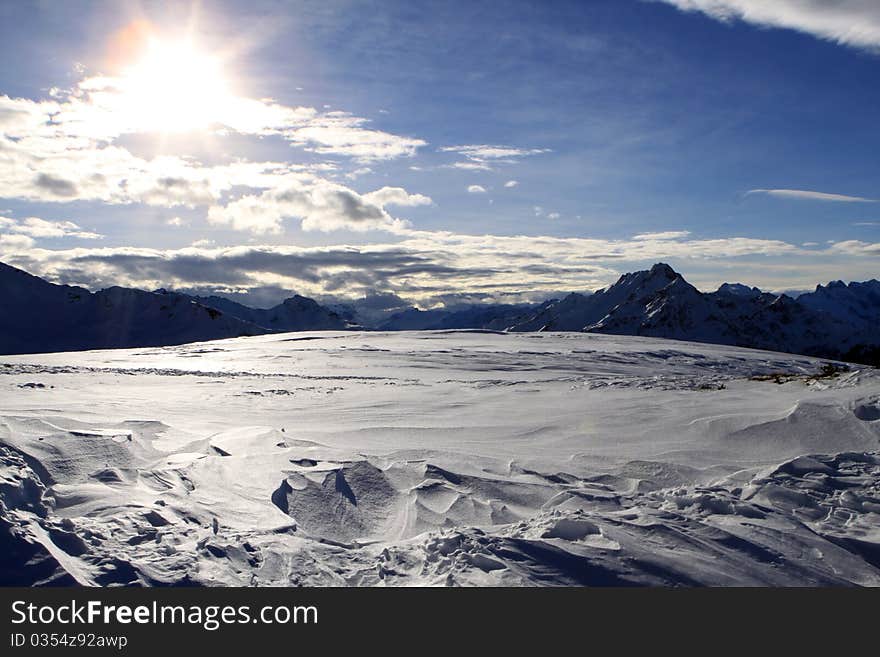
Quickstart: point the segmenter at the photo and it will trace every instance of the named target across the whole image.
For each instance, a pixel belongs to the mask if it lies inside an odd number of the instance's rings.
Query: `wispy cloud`
[[[481,193],[486,193],[487,190],[483,186],[475,184],[471,184],[467,188],[468,193],[476,194]]]
[[[508,181],[504,183],[504,187],[507,188],[513,188],[517,186],[518,186],[519,182],[516,180],[508,180]]]
[[[876,199],[808,190],[786,189],[753,189],[746,192],[746,195],[762,194],[782,198],[801,200],[811,200],[829,202],[843,202],[870,203],[877,202]]]
[[[527,149],[509,146],[505,146],[481,144],[471,144],[467,145],[463,145],[443,147],[440,150],[444,152],[454,152],[462,154],[471,159],[482,160],[512,159],[549,152],[549,149],[542,148],[532,149]]]
[[[7,217],[0,217],[0,229],[13,234],[26,236],[34,239],[67,237],[90,240],[101,239],[103,235],[93,232],[84,230],[76,223],[69,221],[51,221],[36,217],[29,217],[22,219],[15,219]]]
[[[792,29],[840,44],[876,51],[880,49],[880,4],[875,0],[661,0],[654,0],[671,4],[683,11],[697,11],[724,22],[738,20],[765,27]]]
[[[466,144],[460,145],[443,147],[438,150],[444,152],[457,153],[467,159],[444,166],[469,170],[492,170],[496,164],[512,164],[524,157],[552,152],[548,148],[522,148],[510,146],[483,144]]]
[[[311,119],[306,126],[284,132],[285,138],[294,143],[302,145],[308,150],[323,154],[338,154],[352,157],[361,162],[368,162],[414,156],[419,147],[425,146],[427,142],[421,139],[396,135],[378,130],[366,128],[369,120],[343,112],[333,112]]]
[[[485,161],[469,161],[461,161],[446,165],[442,165],[446,168],[449,168],[473,171],[491,171],[492,167]]]
[[[637,234],[633,236],[633,239],[638,241],[661,240],[674,240],[686,238],[690,235],[690,231],[664,231],[662,232],[654,232]]]
[[[854,256],[880,256],[880,243],[871,243],[858,240],[844,240],[846,241],[833,242],[829,247],[829,251],[836,252],[847,255]]]

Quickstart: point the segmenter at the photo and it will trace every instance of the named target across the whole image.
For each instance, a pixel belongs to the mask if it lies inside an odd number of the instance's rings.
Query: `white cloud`
[[[20,137],[32,134],[36,131],[42,129],[50,119],[51,115],[58,111],[58,104],[53,101],[40,102],[22,98],[11,98],[5,95],[0,95],[0,132],[13,137]]]
[[[144,203],[163,207],[208,205],[234,186],[270,188],[278,178],[295,167],[284,163],[238,161],[223,165],[205,166],[195,161],[181,157],[163,156],[147,160],[133,155],[126,149],[101,142],[60,137],[31,136],[12,139],[0,134],[0,197],[42,202],[65,203],[73,201],[99,201],[110,204]]]
[[[6,255],[17,251],[31,248],[36,242],[29,236],[20,234],[0,234],[0,255]]]
[[[187,222],[179,216],[175,216],[167,220],[166,223],[167,225],[175,227],[180,227],[185,226]]]
[[[880,4],[875,0],[659,0],[673,5],[684,11],[698,11],[718,20],[725,21],[739,20],[765,27],[792,29],[840,44],[873,50],[880,49]]]
[[[550,152],[550,149],[540,148],[528,149],[506,146],[483,144],[467,144],[463,145],[440,147],[439,152],[456,153],[465,157],[466,161],[457,162],[445,166],[469,170],[491,170],[495,164],[510,164],[515,163],[523,157]]]
[[[508,181],[504,183],[504,187],[507,188],[512,188],[516,187],[519,183],[517,180],[508,180]]]
[[[486,193],[487,191],[483,186],[475,184],[471,184],[467,188],[468,193]]]
[[[29,217],[22,219],[14,219],[6,217],[0,217],[0,229],[14,234],[27,236],[34,239],[49,238],[58,238],[65,237],[91,240],[100,239],[104,236],[94,232],[84,230],[76,223],[69,221],[50,221],[35,217]]]
[[[830,244],[829,251],[854,256],[880,256],[880,243],[870,243],[858,240],[846,240],[844,241],[837,241]]]
[[[390,187],[386,186],[372,192],[363,194],[363,199],[370,203],[383,207],[390,205],[411,207],[420,206],[431,205],[433,202],[431,198],[421,194],[411,194],[401,187]]]
[[[554,220],[559,219],[561,215],[557,212],[552,212],[547,215],[547,219]]]
[[[246,195],[224,206],[216,205],[209,208],[208,222],[257,233],[282,233],[282,221],[287,218],[299,219],[304,230],[326,231],[344,229],[359,231],[375,230],[396,231],[405,227],[407,223],[390,215],[385,209],[384,205],[422,205],[431,203],[430,198],[417,194],[411,195],[401,188],[385,187],[370,193],[362,195],[344,186],[321,179],[309,179],[305,177],[289,176],[283,184],[257,195]]]
[[[361,176],[370,174],[375,172],[369,167],[360,167],[344,175],[348,180],[353,180]]]
[[[211,115],[203,117],[205,123],[242,134],[260,136],[277,135],[312,152],[347,156],[364,162],[410,156],[427,143],[422,139],[401,136],[367,127],[371,120],[340,111],[321,111],[312,107],[282,105],[271,99],[258,99],[229,95],[204,108]],[[24,101],[15,106],[17,121],[30,126],[36,121],[28,116],[51,116],[56,134],[98,140],[111,140],[123,134],[162,131],[163,125],[153,125],[154,118],[132,106],[132,99],[126,91],[124,81],[109,76],[94,76],[81,80],[73,89],[58,93],[59,101],[27,106]],[[0,102],[0,117],[4,106]]]
[[[423,249],[429,249],[432,243],[436,246],[454,246],[457,252],[467,246],[495,248],[508,253],[520,252],[529,253],[536,257],[550,256],[572,261],[649,261],[665,258],[725,258],[747,256],[769,256],[802,255],[807,253],[797,246],[783,241],[743,237],[730,237],[710,239],[643,239],[617,240],[582,238],[562,238],[542,236],[522,236],[466,235],[451,233],[409,230],[405,232],[410,238],[402,244],[416,244]]]
[[[378,130],[369,129],[364,127],[370,121],[344,112],[330,112],[311,119],[306,126],[283,132],[285,138],[292,142],[303,146],[308,150],[318,153],[350,156],[361,162],[367,162],[414,156],[418,148],[428,144],[422,139],[400,136]]]
[[[673,240],[685,238],[690,235],[690,231],[665,231],[661,232],[651,232],[634,235],[632,239],[640,241],[651,240]]]
[[[487,162],[466,161],[460,161],[447,165],[443,165],[444,168],[451,168],[474,171],[490,171],[491,167]]]
[[[536,149],[526,149],[508,146],[504,146],[481,144],[471,144],[467,145],[450,146],[439,149],[443,152],[456,152],[474,160],[505,159],[510,159],[550,152],[549,149],[540,148]]]
[[[783,198],[799,200],[812,200],[830,202],[876,202],[875,199],[814,191],[810,190],[786,189],[753,189],[746,192],[746,195],[762,194]]]

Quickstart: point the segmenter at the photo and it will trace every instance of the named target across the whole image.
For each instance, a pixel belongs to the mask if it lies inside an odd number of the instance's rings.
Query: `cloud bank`
[[[217,247],[207,244],[179,249],[109,248],[80,248],[61,250],[25,248],[0,240],[0,259],[53,280],[84,285],[93,289],[118,284],[151,289],[161,287],[244,293],[274,289],[278,300],[295,292],[320,297],[358,298],[378,292],[416,300],[428,305],[444,302],[454,290],[455,296],[500,301],[531,299],[572,290],[593,290],[613,282],[622,272],[643,268],[659,260],[677,263],[693,281],[700,283],[700,270],[721,260],[730,280],[742,279],[774,289],[813,286],[816,281],[803,278],[805,262],[820,262],[831,272],[836,263],[863,264],[864,272],[873,271],[880,244],[852,240],[834,243],[818,250],[781,241],[739,237],[711,239],[692,238],[686,231],[666,231],[619,240],[533,236],[470,235],[401,229],[397,242],[364,246],[303,247],[268,245]],[[711,278],[703,280],[707,286],[721,281]],[[765,278],[756,281],[757,271]]]

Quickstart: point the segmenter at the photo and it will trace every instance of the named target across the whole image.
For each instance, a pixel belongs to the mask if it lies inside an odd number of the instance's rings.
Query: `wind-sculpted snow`
[[[0,580],[3,584],[174,585],[880,585],[880,375],[876,370],[769,352],[664,340],[582,334],[514,334],[453,330],[415,333],[314,333],[273,335],[161,348],[0,357]]]

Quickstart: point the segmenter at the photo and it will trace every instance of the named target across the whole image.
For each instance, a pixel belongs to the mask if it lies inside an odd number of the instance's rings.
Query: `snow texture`
[[[424,332],[318,332],[266,335],[168,347],[0,357],[0,580],[3,584],[170,585],[754,585],[880,585],[880,371],[778,353],[659,339],[577,333],[513,333],[449,330]]]

